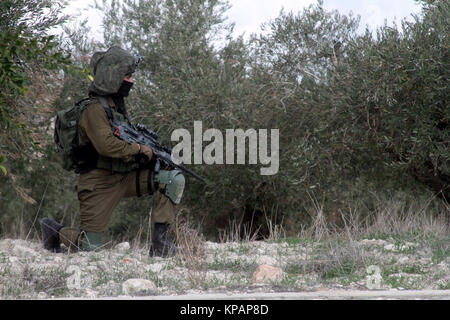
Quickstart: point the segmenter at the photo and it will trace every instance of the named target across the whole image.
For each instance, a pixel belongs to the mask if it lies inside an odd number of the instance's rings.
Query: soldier
[[[91,59],[91,65],[94,77],[89,89],[90,103],[82,114],[78,126],[80,136],[85,143],[78,156],[84,160],[82,166],[77,169],[78,176],[77,191],[80,207],[80,230],[64,226],[49,218],[41,219],[41,226],[45,248],[53,252],[61,252],[60,242],[64,243],[67,247],[90,251],[100,248],[103,244],[103,235],[107,228],[111,215],[122,197],[136,197],[157,192],[159,197],[157,207],[152,217],[154,228],[149,255],[167,257],[176,254],[177,246],[167,238],[169,224],[173,222],[177,205],[180,201],[184,188],[184,177],[179,170],[161,170],[156,174],[150,169],[139,169],[139,165],[130,159],[140,153],[152,160],[154,156],[152,149],[146,146],[123,141],[113,135],[105,106],[101,104],[98,97],[105,97],[114,118],[129,122],[124,100],[134,83],[132,76],[138,63],[135,57],[119,47],[114,46],[105,52],[96,52]]]

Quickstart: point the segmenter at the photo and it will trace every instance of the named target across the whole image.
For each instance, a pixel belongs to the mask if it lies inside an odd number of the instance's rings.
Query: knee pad
[[[169,171],[165,170],[161,170],[155,175],[154,179],[159,185],[164,184],[165,186],[163,193],[165,195],[170,199],[176,204],[180,204],[183,193],[185,184],[185,179],[181,171],[177,170],[173,170]]]

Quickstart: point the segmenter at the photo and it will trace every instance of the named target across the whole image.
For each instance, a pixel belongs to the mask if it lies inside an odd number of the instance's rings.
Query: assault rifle
[[[148,128],[142,124],[137,124],[135,128],[117,120],[113,120],[112,125],[113,135],[125,141],[147,146],[151,148],[156,158],[155,168],[155,172],[159,171],[161,167],[168,167],[177,168],[203,182],[206,183],[206,180],[189,169],[180,164],[174,163],[171,156],[172,152],[170,148],[161,145],[158,141],[158,134]]]

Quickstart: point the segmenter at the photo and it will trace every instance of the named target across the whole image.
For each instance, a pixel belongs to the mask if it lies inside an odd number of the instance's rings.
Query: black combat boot
[[[178,250],[177,246],[172,242],[168,239],[167,235],[168,231],[168,224],[160,223],[155,223],[154,232],[152,238],[152,243],[149,252],[150,257],[156,256],[165,258],[173,256],[177,254]]]
[[[59,253],[62,251],[60,246],[60,242],[59,231],[64,226],[49,218],[44,218],[40,221],[42,233],[43,238],[44,248],[52,252]]]

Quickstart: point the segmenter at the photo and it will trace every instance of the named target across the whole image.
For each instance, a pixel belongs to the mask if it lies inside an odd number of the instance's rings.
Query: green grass
[[[400,273],[400,267],[397,265],[391,264],[390,264],[383,266],[381,269],[381,275],[383,279],[384,279],[388,278],[391,274],[395,274]]]
[[[216,256],[212,262],[208,263],[207,269],[209,270],[226,271],[235,271],[233,272],[246,271],[251,270],[256,268],[255,264],[237,260],[229,261],[219,258]]]
[[[305,269],[305,268],[304,264],[294,263],[290,263],[292,264],[288,264],[285,268],[285,272],[290,275],[294,275],[303,274]]]
[[[439,283],[438,286],[439,290],[450,290],[450,281],[446,281],[446,282],[442,284],[443,283]]]
[[[354,275],[358,271],[360,270],[360,266],[354,260],[350,258],[342,259],[338,265],[334,264],[330,264],[325,267],[322,271],[320,275],[323,280],[329,280],[335,278],[347,278]]]
[[[422,266],[418,265],[414,264],[416,265],[411,265],[402,267],[401,271],[404,273],[411,274],[425,274],[426,272],[424,271]]]
[[[251,245],[248,244],[244,242],[245,243],[239,243],[239,245],[237,248],[231,247],[228,249],[230,253],[231,252],[236,253],[239,255],[245,255],[249,254],[251,249]]]
[[[349,275],[348,276],[339,278],[338,280],[340,284],[344,286],[348,286],[354,283],[356,283],[365,278],[367,276],[365,275],[364,275],[356,273],[353,273]]]
[[[410,289],[408,284],[406,282],[406,278],[403,276],[388,276],[387,278],[383,278],[383,282],[388,285],[389,285],[393,288],[401,288]]]
[[[448,239],[436,239],[430,242],[431,249],[432,253],[432,261],[435,263],[439,263],[445,260],[449,257],[450,257],[450,238],[446,238]]]
[[[392,235],[388,233],[382,232],[372,232],[374,233],[369,233],[362,236],[361,239],[381,240],[387,241],[388,239],[392,237]]]
[[[0,252],[0,263],[4,264],[8,262],[9,258],[7,254],[4,252]]]
[[[278,285],[282,287],[282,289],[286,290],[291,290],[296,289],[302,287],[298,285],[298,279],[299,279],[298,275],[293,275],[287,274],[279,281]]]
[[[100,286],[107,283],[110,279],[109,275],[104,271],[100,269],[97,273],[97,279],[95,283],[94,282],[94,286]]]

